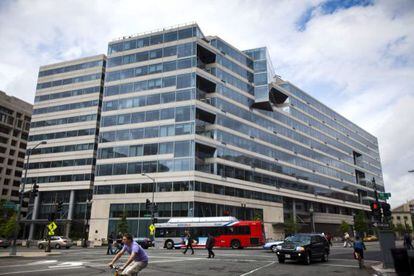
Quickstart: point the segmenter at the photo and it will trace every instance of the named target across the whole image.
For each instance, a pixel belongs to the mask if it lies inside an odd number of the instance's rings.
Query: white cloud
[[[414,48],[414,1],[378,1],[368,7],[355,7],[326,15],[316,8],[303,33],[297,30],[297,20],[311,7],[317,7],[322,1],[196,1],[75,1],[36,0],[3,2],[0,7],[0,89],[31,102],[34,96],[38,66],[84,56],[105,53],[108,41],[117,37],[197,20],[205,35],[218,35],[240,49],[245,49],[263,46],[268,46],[278,74],[294,83],[369,131],[379,138],[386,186],[393,194],[392,203],[396,204],[414,196],[414,175],[407,175],[406,170],[414,168],[413,126]]]

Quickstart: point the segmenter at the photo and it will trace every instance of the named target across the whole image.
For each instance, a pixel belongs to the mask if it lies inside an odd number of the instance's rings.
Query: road
[[[180,250],[170,250],[152,249],[147,250],[150,257],[150,265],[139,275],[236,275],[240,276],[255,275],[336,275],[371,275],[369,270],[360,270],[352,256],[352,249],[333,245],[331,252],[330,259],[328,263],[315,262],[308,266],[292,262],[288,262],[284,264],[279,264],[274,253],[258,249],[229,250],[225,249],[215,249],[216,259],[206,259],[206,250],[199,249],[192,255],[183,255]],[[62,254],[44,257],[0,257],[0,275],[57,275],[61,276],[68,275],[112,275],[110,269],[105,266],[112,257],[105,255],[106,247],[85,249],[75,247],[70,249],[52,250],[58,252]],[[366,256],[366,265],[378,264],[379,256],[378,243],[368,245]],[[18,250],[40,252],[36,249],[20,249]],[[0,253],[7,251],[1,248]],[[126,258],[122,258],[120,262],[124,262]]]

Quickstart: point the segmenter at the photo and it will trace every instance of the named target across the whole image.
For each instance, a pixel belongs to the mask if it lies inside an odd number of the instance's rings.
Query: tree
[[[362,211],[360,210],[356,213],[354,221],[354,226],[355,230],[358,235],[363,236],[366,231],[367,233],[368,229],[368,224],[365,215],[366,214]]]
[[[300,230],[300,226],[294,220],[292,216],[289,216],[285,221],[284,226],[285,234],[292,234],[296,233]]]
[[[340,231],[343,235],[345,232],[349,232],[350,226],[347,222],[343,220],[340,225],[339,227],[340,229]]]
[[[403,236],[405,232],[406,229],[405,228],[401,223],[397,223],[394,229],[395,232],[399,234],[399,236]]]
[[[128,224],[126,218],[126,214],[124,213],[122,217],[117,226],[117,230],[123,234],[128,233]]]
[[[13,234],[17,227],[18,227],[16,222],[17,220],[17,216],[18,215],[14,214],[10,217],[4,222],[2,224],[0,227],[0,236],[8,238],[12,237]]]

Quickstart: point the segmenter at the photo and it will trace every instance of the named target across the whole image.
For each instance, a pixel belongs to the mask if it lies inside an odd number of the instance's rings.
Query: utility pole
[[[155,179],[147,174],[145,173],[140,174],[143,176],[145,176],[151,180],[152,180],[153,185],[152,192],[152,200],[150,204],[151,220],[151,225],[153,228],[153,224],[156,223],[155,214],[155,210],[157,207],[154,201],[155,199],[154,194],[155,196],[156,183]],[[153,240],[155,239],[154,235],[155,235],[155,232],[153,231],[150,232],[154,233],[152,234],[152,238]],[[148,203],[148,198],[147,200],[147,205]]]
[[[19,203],[17,217],[16,222],[16,226],[14,230],[13,239],[12,245],[9,254],[11,256],[15,256],[17,251],[17,247],[16,246],[17,242],[17,238],[19,230],[22,205],[23,204],[24,194],[25,185],[27,181],[27,173],[30,156],[33,150],[37,148],[38,146],[43,145],[48,143],[45,141],[41,141],[41,142],[36,145],[36,146],[32,148],[27,150],[27,159],[25,168],[24,181],[22,184],[22,187],[19,194]]]

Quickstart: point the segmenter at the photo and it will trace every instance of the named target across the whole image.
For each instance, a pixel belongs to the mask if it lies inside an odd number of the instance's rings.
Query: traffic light
[[[151,203],[149,199],[146,199],[146,210],[150,210]]]
[[[391,208],[390,204],[383,202],[385,203],[381,203],[381,205],[384,217],[387,218],[391,217],[392,213],[391,212]]]
[[[152,221],[153,224],[158,223],[158,218],[153,218]]]
[[[39,186],[36,182],[34,182],[31,193],[32,198],[36,198],[34,197],[38,196],[38,192]]]
[[[63,209],[63,201],[60,201],[57,203],[56,212],[61,212]]]
[[[370,208],[371,206],[371,214],[372,216],[376,222],[381,222],[382,215],[381,213],[381,209],[380,205],[376,202],[372,202]]]

